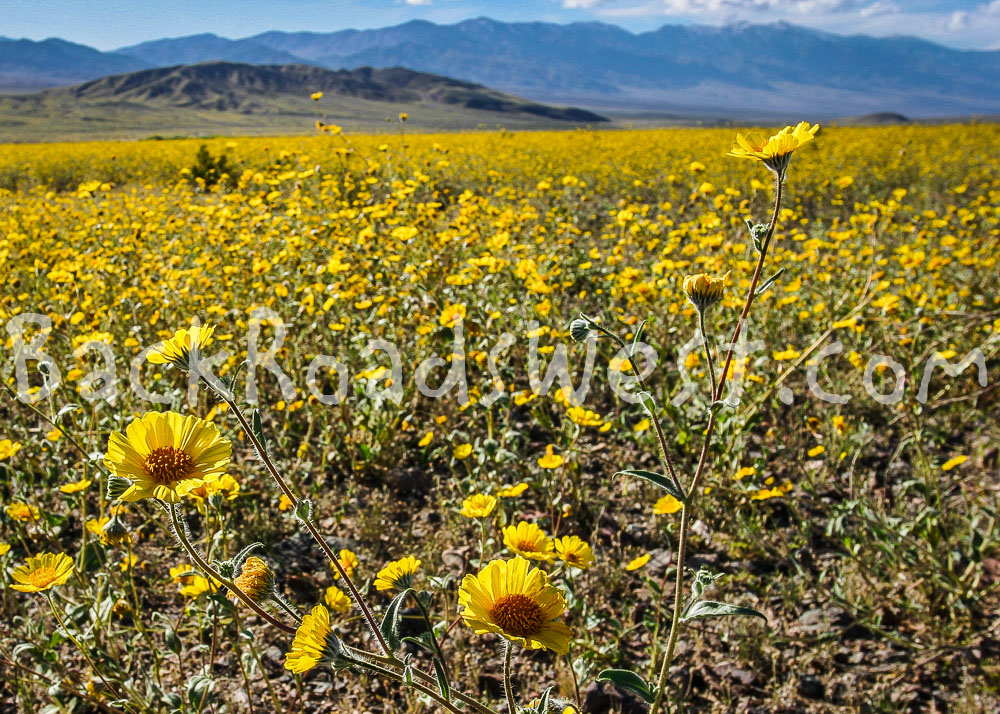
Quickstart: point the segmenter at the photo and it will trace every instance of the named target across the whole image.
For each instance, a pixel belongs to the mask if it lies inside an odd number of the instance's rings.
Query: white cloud
[[[960,31],[968,29],[969,25],[968,15],[968,11],[956,11],[951,14],[946,25],[947,29],[951,31]]]
[[[900,9],[898,5],[890,0],[879,0],[866,7],[861,9],[859,13],[861,17],[866,18],[878,15],[899,13]]]
[[[413,6],[427,6],[431,5],[431,0],[404,0],[405,4]]]

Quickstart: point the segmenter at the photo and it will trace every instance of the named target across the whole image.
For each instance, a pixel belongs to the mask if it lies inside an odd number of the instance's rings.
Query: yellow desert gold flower
[[[651,558],[651,554],[646,553],[630,561],[624,568],[628,571],[635,571],[645,566]]]
[[[472,453],[473,449],[472,445],[468,443],[464,443],[454,447],[453,452],[453,457],[459,460],[467,459]]]
[[[699,310],[704,310],[721,300],[725,287],[728,283],[730,271],[721,276],[713,276],[703,273],[686,276],[683,281],[683,290],[692,304]]]
[[[497,493],[499,498],[516,498],[525,492],[528,488],[528,484],[524,482],[520,482],[516,484],[502,487]]]
[[[556,557],[567,565],[578,568],[585,569],[591,567],[594,563],[594,556],[590,546],[577,536],[564,536],[553,541]]]
[[[67,494],[73,494],[87,489],[93,481],[89,479],[82,479],[78,481],[65,484],[59,487],[60,492]]]
[[[558,619],[566,608],[565,598],[558,589],[549,584],[546,574],[521,556],[506,561],[502,560],[491,561],[478,575],[466,575],[459,589],[459,603],[463,609],[461,614],[465,622],[478,634],[495,633],[528,649],[549,649],[561,654],[567,654],[572,630]]]
[[[191,351],[200,351],[212,341],[214,326],[193,326],[189,328],[177,330],[173,337],[163,342],[160,346],[153,349],[147,356],[147,360],[153,364],[171,364],[188,370]]]
[[[264,560],[255,556],[250,556],[243,564],[240,575],[235,578],[233,583],[256,603],[266,598],[270,595],[274,585],[274,573]],[[238,597],[230,591],[229,596],[231,600],[237,601]]]
[[[351,610],[352,604],[350,597],[335,585],[331,585],[326,590],[324,596],[324,601],[331,611],[338,613],[345,613]]]
[[[810,126],[809,122],[803,121],[794,127],[787,126],[766,140],[758,134],[752,132],[745,135],[738,133],[736,141],[727,155],[733,157],[760,161],[778,176],[783,178],[793,151],[813,139],[819,129],[819,124]]]
[[[945,471],[949,471],[961,465],[967,461],[968,457],[964,455],[959,455],[948,460],[942,464],[941,469]]]
[[[310,98],[314,101],[318,101],[323,98],[323,93],[322,91],[319,91],[311,93]]]
[[[676,513],[682,509],[682,503],[672,495],[666,494],[655,503],[653,513],[659,515]]]
[[[497,504],[497,500],[494,496],[486,494],[475,494],[463,500],[462,508],[460,514],[467,518],[486,518],[492,513]]]
[[[225,501],[231,501],[237,498],[240,492],[240,483],[229,474],[224,474],[216,480],[207,481],[188,492],[185,497],[192,499],[200,513],[206,513],[206,501],[213,499],[210,504],[219,505]]]
[[[0,461],[8,459],[15,455],[22,447],[22,444],[13,441],[9,439],[0,440]]]
[[[5,507],[5,511],[9,517],[16,521],[23,522],[33,522],[39,520],[40,516],[39,509],[29,504],[21,502],[15,501]]]
[[[410,555],[399,560],[391,562],[378,572],[374,584],[377,590],[403,590],[412,586],[414,575],[421,565],[422,561]]]
[[[604,423],[600,415],[592,411],[582,407],[572,407],[567,410],[567,416],[575,423],[582,426],[600,426]]]
[[[176,504],[184,495],[205,482],[215,480],[224,473],[230,461],[231,443],[222,437],[215,425],[193,416],[186,416],[173,412],[150,412],[130,423],[125,433],[115,432],[110,437],[105,463],[116,475],[130,479],[134,483],[120,498],[125,501],[136,501],[150,497]]]
[[[214,589],[211,582],[205,577],[194,571],[191,566],[184,564],[170,568],[169,571],[172,581],[181,585],[180,594],[185,597],[196,598],[202,594],[210,591]]]
[[[339,562],[346,572],[349,577],[353,576],[353,572],[359,566],[359,561],[356,555],[348,549],[341,549],[337,556]],[[334,579],[339,579],[340,575],[339,572],[331,562],[330,566],[333,571]]]
[[[554,446],[550,444],[545,448],[546,454],[536,460],[540,467],[547,469],[555,469],[561,466],[564,462],[564,456],[554,453]]]
[[[502,532],[504,545],[516,554],[532,559],[546,561],[551,560],[553,551],[553,545],[551,540],[537,524],[522,521],[518,524],[505,527]]]
[[[335,664],[343,653],[343,646],[330,627],[329,611],[322,605],[316,605],[309,614],[305,615],[296,632],[291,651],[286,654],[285,669],[298,673],[303,673],[321,664]]]
[[[11,548],[10,544],[0,542],[0,557],[4,556],[9,552]]]
[[[439,325],[446,327],[453,327],[456,322],[465,319],[467,313],[465,304],[448,304],[442,310],[439,316]]]
[[[12,579],[17,582],[10,588],[23,592],[40,592],[65,583],[73,573],[73,560],[65,554],[44,553],[38,556],[28,558],[25,564],[15,569],[12,574]]]

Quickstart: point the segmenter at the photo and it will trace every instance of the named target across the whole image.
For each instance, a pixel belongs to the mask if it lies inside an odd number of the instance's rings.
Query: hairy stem
[[[382,634],[371,610],[353,581],[323,536],[309,519],[303,519],[304,525],[346,583],[351,597],[362,614],[377,641],[382,652],[387,655],[391,655],[390,649]],[[268,472],[291,503],[293,508],[297,508],[299,500],[273,462],[235,401],[219,393],[235,415],[247,437],[251,442]]]
[[[511,678],[511,661],[512,657],[513,643],[509,641],[505,641],[505,647],[503,671],[503,677],[504,689],[508,707],[508,714],[516,714],[517,710],[512,687]]]
[[[223,585],[227,588],[260,617],[287,634],[295,634],[296,629],[276,619],[262,608],[241,589],[231,581],[224,577],[208,564],[188,539],[183,525],[180,521],[177,514],[177,506],[167,503],[167,509],[170,515],[173,531],[181,544],[198,567],[212,579]]]
[[[657,681],[657,689],[654,701],[650,709],[650,714],[657,714],[663,702],[665,686],[679,634],[684,597],[684,575],[690,518],[707,461],[709,448],[716,424],[716,410],[711,410],[704,440],[696,470],[682,506],[682,512],[675,579],[674,604],[668,643]],[[761,249],[746,298],[732,338],[727,349],[727,354],[718,384],[714,385],[712,402],[717,401],[721,398],[729,368],[744,323],[754,301],[771,239],[776,226],[782,194],[782,182],[776,174],[774,209],[766,234],[761,244]]]

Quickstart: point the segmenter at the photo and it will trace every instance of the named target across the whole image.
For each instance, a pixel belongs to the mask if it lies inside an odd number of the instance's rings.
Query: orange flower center
[[[544,623],[542,607],[534,600],[524,594],[517,593],[504,596],[497,600],[490,612],[490,617],[505,633],[519,637],[530,637],[539,633]]]
[[[194,464],[190,455],[184,451],[171,446],[156,448],[146,457],[144,465],[148,474],[160,485],[170,485],[188,477],[192,471]]]
[[[55,569],[51,567],[41,567],[27,574],[27,579],[33,587],[42,588],[47,587],[57,579],[57,574]]]

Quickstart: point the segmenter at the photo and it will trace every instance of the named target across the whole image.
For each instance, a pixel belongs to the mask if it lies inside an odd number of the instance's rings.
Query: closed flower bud
[[[126,492],[133,486],[133,482],[128,478],[117,476],[110,476],[108,480],[107,489],[107,496],[108,500],[113,501],[120,499],[122,495]]]
[[[722,276],[712,276],[703,273],[685,276],[683,283],[683,289],[688,298],[695,307],[702,311],[721,300],[725,286],[728,282],[730,272]]]
[[[129,531],[127,526],[117,515],[113,515],[102,528],[100,535],[101,541],[109,545],[117,545],[126,542],[129,538]]]
[[[570,332],[571,336],[575,341],[580,342],[584,341],[587,337],[591,330],[589,322],[582,318],[577,318],[570,323]]]

